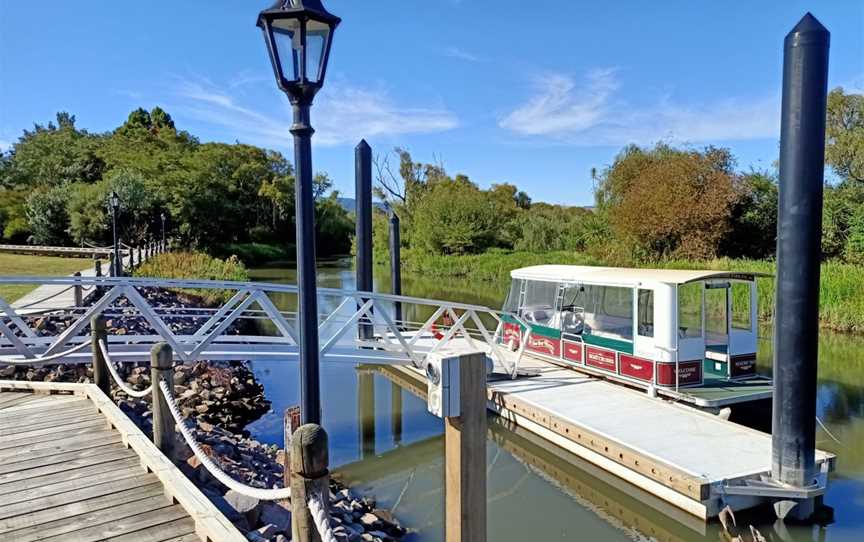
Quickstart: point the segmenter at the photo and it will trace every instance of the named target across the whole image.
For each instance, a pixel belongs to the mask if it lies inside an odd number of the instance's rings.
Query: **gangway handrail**
[[[39,310],[48,318],[74,315],[74,319],[49,334],[35,332],[19,313],[20,307],[13,307],[0,298],[0,346],[29,358],[56,359],[64,344],[78,342],[93,316],[136,318],[147,325],[135,331],[108,339],[105,344],[126,343],[127,347],[119,350],[120,359],[127,361],[135,357],[138,346],[160,340],[167,341],[185,363],[200,359],[210,348],[238,341],[230,330],[235,323],[243,319],[269,319],[278,333],[252,334],[239,342],[254,344],[266,343],[277,345],[286,353],[297,345],[296,312],[280,310],[270,298],[270,294],[298,294],[298,286],[265,282],[121,277],[60,277],[2,276],[0,284],[44,284],[68,288],[89,285],[97,288],[101,295],[81,307],[64,300]],[[345,336],[358,321],[368,321],[377,331],[375,342],[360,345],[391,352],[420,367],[426,355],[441,349],[457,338],[475,349],[482,344],[493,359],[501,364],[512,377],[516,376],[524,344],[531,336],[530,325],[517,315],[480,305],[383,293],[327,288],[319,288],[318,295],[323,299],[334,299],[330,308],[319,319],[322,355],[338,345],[342,349],[338,355],[345,356]],[[233,296],[217,309],[197,307],[164,307],[159,300],[149,300],[143,294],[145,289],[218,290],[233,292]],[[520,352],[515,361],[506,355],[500,341],[505,315],[519,322],[523,329]],[[394,319],[391,303],[433,308],[434,315],[418,327]],[[198,330],[193,333],[174,333],[172,326],[177,319],[189,321]],[[437,342],[428,340],[436,325],[449,328]],[[123,298],[129,303],[118,305],[115,301]],[[486,327],[490,320],[498,325],[493,328]],[[439,317],[447,317],[448,322],[438,323]],[[393,362],[394,358],[384,356],[384,362]],[[18,328],[14,332],[3,320]],[[327,301],[319,305],[322,309],[332,302]]]

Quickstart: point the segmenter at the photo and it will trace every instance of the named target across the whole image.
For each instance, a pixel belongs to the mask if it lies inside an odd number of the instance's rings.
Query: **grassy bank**
[[[569,252],[532,253],[495,251],[482,254],[461,256],[440,256],[416,253],[409,250],[403,252],[403,267],[406,272],[418,273],[428,277],[463,277],[475,280],[508,282],[511,269],[540,264],[603,265],[602,261],[585,254]],[[820,319],[823,326],[841,331],[864,332],[864,266],[835,262],[827,262],[822,265],[820,307]],[[776,270],[774,261],[724,259],[702,261],[672,260],[647,263],[632,263],[633,267],[652,268],[707,269],[774,274]],[[758,279],[760,319],[767,320],[773,319],[774,299],[774,278]]]
[[[294,251],[288,247],[261,243],[229,243],[218,246],[211,251],[214,256],[222,259],[226,259],[235,256],[247,266],[253,267],[275,262],[294,261]]]
[[[222,260],[199,252],[171,252],[158,255],[147,261],[135,271],[135,276],[153,278],[180,279],[196,279],[230,281],[248,281],[249,277],[245,266],[235,257]],[[229,290],[194,289],[183,289],[176,292],[183,294],[196,297],[208,305],[213,305],[227,301],[236,292]]]
[[[66,276],[93,266],[93,259],[83,258],[71,258],[0,253],[0,276],[14,276],[18,275],[41,276]],[[0,297],[11,303],[36,288],[39,285],[23,284],[5,284],[0,286]]]

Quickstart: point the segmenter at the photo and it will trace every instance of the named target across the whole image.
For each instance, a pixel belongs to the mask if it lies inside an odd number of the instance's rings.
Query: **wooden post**
[[[99,255],[94,255],[95,262],[94,267],[95,265],[95,277],[102,277],[103,275],[102,267],[102,263],[100,259],[99,260]],[[95,289],[96,298],[100,298],[102,295],[102,291],[103,291],[101,287],[97,286]]]
[[[124,275],[123,251],[122,246],[122,239],[118,238],[117,242],[119,249],[116,259],[115,264],[115,277],[123,277]]]
[[[460,417],[445,417],[445,517],[447,542],[486,542],[486,440],[487,430],[486,407],[486,354],[478,352],[460,356],[459,366],[460,402]]]
[[[367,458],[374,457],[376,445],[375,387],[374,375],[371,371],[361,368],[358,372],[358,411],[360,435],[360,444],[361,458]]]
[[[75,308],[82,307],[83,303],[83,291],[80,282],[74,286],[73,290],[74,296],[74,304]],[[81,277],[81,272],[76,272],[72,275],[77,278]]]
[[[91,320],[91,347],[93,358],[93,378],[94,382],[101,391],[110,397],[110,376],[106,365],[106,361],[98,344],[100,340],[105,342],[107,347],[107,332],[105,320],[102,315],[96,315]]]
[[[297,429],[292,438],[290,458],[291,472],[292,542],[320,542],[321,540],[307,505],[310,495],[317,495],[321,498],[323,506],[329,509],[329,457],[327,432],[318,424],[306,424]]]
[[[300,406],[292,406],[285,409],[283,415],[283,443],[284,447],[283,468],[283,487],[290,487],[291,479],[290,457],[292,440],[294,432],[300,427]]]
[[[174,390],[173,379],[173,351],[166,342],[155,344],[151,351],[152,410],[153,418],[153,443],[169,458],[173,447],[174,435],[174,422],[166,400],[159,385],[160,381],[165,381],[172,394]]]
[[[393,437],[394,444],[398,445],[401,444],[402,438],[403,414],[403,405],[402,388],[395,382],[391,382],[391,430]]]
[[[114,252],[109,255],[109,276],[112,277],[116,276],[116,268]]]

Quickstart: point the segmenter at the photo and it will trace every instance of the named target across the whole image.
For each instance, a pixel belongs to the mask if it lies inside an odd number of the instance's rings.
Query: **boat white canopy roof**
[[[540,265],[511,270],[511,278],[556,282],[630,286],[661,283],[666,284],[684,284],[697,281],[719,279],[751,281],[760,276],[764,277],[771,276],[763,273],[735,272],[711,270],[686,270],[629,268],[567,265]]]

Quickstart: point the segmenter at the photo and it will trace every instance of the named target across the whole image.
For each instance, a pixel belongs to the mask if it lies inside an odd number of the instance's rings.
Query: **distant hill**
[[[338,200],[339,204],[347,211],[350,213],[354,213],[356,210],[356,199],[354,198],[339,197]],[[381,210],[386,210],[386,206],[383,202],[377,201],[373,201],[373,206]]]

